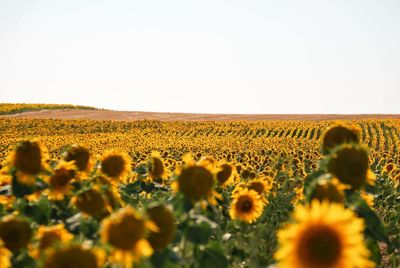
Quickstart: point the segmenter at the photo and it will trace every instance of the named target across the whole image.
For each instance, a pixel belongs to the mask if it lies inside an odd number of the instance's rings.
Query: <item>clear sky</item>
[[[400,113],[400,0],[395,0],[239,0],[221,1],[217,0],[101,1],[67,0],[0,0],[0,102],[59,103],[81,104],[120,110],[219,113]]]

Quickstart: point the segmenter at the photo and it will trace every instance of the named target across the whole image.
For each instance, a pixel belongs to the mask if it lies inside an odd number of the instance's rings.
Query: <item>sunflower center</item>
[[[389,172],[393,170],[394,166],[392,164],[388,164],[386,167],[386,171]]]
[[[199,199],[206,196],[211,193],[212,188],[214,181],[213,177],[211,172],[205,168],[200,166],[194,166],[183,170],[178,180],[179,188],[191,199]]]
[[[329,171],[336,175],[342,183],[348,184],[352,186],[357,189],[362,186],[365,182],[367,178],[368,166],[368,156],[366,152],[352,148],[345,148],[338,152],[338,154],[336,158],[332,160],[329,167]]]
[[[92,216],[96,216],[100,215],[104,208],[105,204],[105,202],[100,193],[95,190],[91,189],[87,191],[80,194],[77,198],[75,203],[79,210],[83,212]]]
[[[14,163],[15,167],[19,170],[27,174],[34,175],[40,172],[41,168],[41,163],[42,159],[41,154],[41,150],[39,146],[35,143],[29,142],[24,142],[17,148]]]
[[[11,219],[11,220],[0,223],[0,237],[3,241],[6,247],[10,250],[16,250],[27,245],[31,238],[32,232],[28,223],[17,219]]]
[[[116,155],[114,156],[112,156],[108,157],[102,161],[102,166],[101,168],[103,172],[107,175],[111,177],[118,177],[122,174],[124,170],[125,162],[122,156]]]
[[[110,227],[108,235],[108,242],[115,247],[124,250],[132,250],[135,246],[138,241],[143,238],[145,230],[144,221],[137,218],[131,215],[127,215],[122,218],[120,222],[112,224]]]
[[[151,232],[147,238],[151,246],[155,249],[164,249],[173,238],[175,233],[175,220],[171,212],[165,207],[161,205],[148,209],[148,214],[153,222],[158,226],[159,230],[158,232]]]
[[[323,150],[327,151],[341,144],[346,143],[353,142],[357,143],[358,141],[358,137],[357,132],[353,130],[343,126],[337,126],[332,128],[324,135],[323,142]]]
[[[237,203],[238,209],[243,212],[247,212],[245,213],[252,211],[253,207],[253,203],[251,199],[246,196],[241,196],[243,197],[240,197]]]
[[[342,245],[339,236],[336,231],[332,228],[328,226],[314,226],[306,230],[301,237],[298,246],[297,250],[299,258],[304,267],[317,268],[330,267],[337,263],[340,258],[341,254],[341,249]]]

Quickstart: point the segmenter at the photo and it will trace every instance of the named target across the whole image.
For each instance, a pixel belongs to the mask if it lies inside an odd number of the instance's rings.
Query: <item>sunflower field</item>
[[[92,107],[76,105],[62,104],[30,104],[20,103],[22,104],[14,103],[0,103],[0,115],[12,114],[30,111],[49,110],[70,109],[78,109],[93,110],[97,108]]]
[[[400,267],[400,120],[220,122],[178,122],[144,121],[125,122],[78,120],[0,118],[0,267],[212,267],[294,267],[313,268],[336,267]]]

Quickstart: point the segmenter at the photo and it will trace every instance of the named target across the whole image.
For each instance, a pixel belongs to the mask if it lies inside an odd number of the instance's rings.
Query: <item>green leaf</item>
[[[199,267],[216,268],[221,268],[228,267],[228,262],[223,251],[220,246],[221,245],[217,242],[213,242],[205,248],[199,252],[197,258],[197,262]]]
[[[204,221],[199,223],[198,224],[194,223],[189,224],[187,231],[187,238],[191,241],[196,244],[203,244],[207,243],[211,235],[212,231],[210,224]]]

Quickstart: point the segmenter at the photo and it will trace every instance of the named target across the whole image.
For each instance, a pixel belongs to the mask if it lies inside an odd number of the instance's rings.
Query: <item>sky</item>
[[[248,0],[157,1],[45,0],[0,0],[0,102],[47,103],[61,103],[87,105],[116,110],[213,113],[400,113],[400,0]]]

